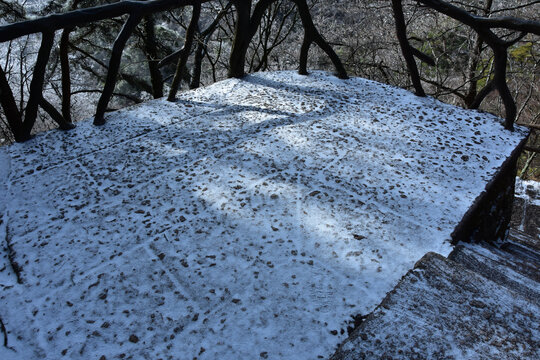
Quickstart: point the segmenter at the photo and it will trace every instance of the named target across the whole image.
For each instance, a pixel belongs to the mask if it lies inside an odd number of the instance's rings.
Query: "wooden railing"
[[[144,15],[186,6],[197,6],[206,1],[188,0],[157,0],[148,2],[127,1],[96,7],[71,11],[63,14],[56,14],[34,20],[25,21],[0,27],[0,42],[4,43],[30,34],[41,33],[42,39],[31,81],[29,97],[23,114],[18,108],[4,70],[0,68],[0,101],[9,125],[16,141],[27,141],[31,136],[31,132],[37,117],[38,107],[42,107],[59,125],[61,129],[69,129],[74,127],[69,116],[69,84],[69,64],[62,64],[63,105],[62,112],[57,111],[53,105],[46,101],[42,94],[46,69],[54,41],[55,31],[64,30],[60,48],[66,51],[69,34],[73,29],[87,24],[128,14],[129,16],[113,45],[112,52],[109,62],[105,85],[97,106],[94,122],[97,126],[104,123],[104,115],[113,93],[123,50],[129,37]],[[67,59],[67,55],[62,58]]]
[[[30,84],[28,100],[24,109],[19,109],[4,70],[0,66],[0,102],[9,127],[16,141],[25,141],[30,139],[40,106],[63,129],[74,128],[71,119],[71,91],[70,68],[68,55],[70,34],[75,28],[108,19],[128,15],[113,45],[108,63],[105,83],[96,107],[94,124],[101,125],[106,121],[104,116],[113,95],[124,49],[128,40],[142,19],[151,14],[188,6],[192,7],[192,15],[183,48],[151,66],[150,72],[159,73],[159,66],[172,60],[177,60],[176,72],[171,83],[168,100],[174,100],[185,67],[193,45],[202,5],[214,0],[155,0],[151,1],[121,1],[117,3],[72,11],[0,27],[0,44],[28,35],[41,33],[41,42]],[[495,68],[493,77],[466,105],[471,108],[478,108],[488,94],[496,90],[504,102],[506,114],[505,128],[512,130],[516,115],[516,105],[507,85],[507,72],[508,48],[528,34],[540,35],[540,22],[524,20],[510,17],[490,18],[471,14],[442,0],[417,0],[424,6],[446,15],[472,28],[493,51]],[[228,76],[233,77],[243,77],[248,48],[256,33],[266,10],[279,0],[259,0],[253,7],[253,0],[229,0],[225,9],[232,7],[236,13],[235,33],[229,60]],[[299,69],[300,74],[307,74],[308,51],[314,42],[330,57],[339,78],[347,78],[347,73],[338,56],[317,30],[312,19],[307,0],[290,0],[296,6],[304,31],[304,39],[300,50]],[[417,65],[416,59],[431,65],[436,64],[430,57],[412,46],[407,36],[407,27],[404,16],[402,0],[391,0],[395,20],[397,37],[417,95],[425,96]],[[61,70],[62,102],[60,111],[42,95],[47,66],[54,43],[55,32],[63,30],[60,40],[59,51]],[[518,31],[519,35],[510,40],[504,39],[493,32],[496,28]],[[154,89],[154,97],[162,96],[162,89]],[[151,23],[148,32],[153,31]],[[195,63],[201,60],[196,56]]]
[[[62,14],[56,14],[33,20],[25,21],[0,27],[0,44],[31,34],[41,33],[41,44],[33,71],[28,100],[25,109],[19,109],[4,70],[0,66],[0,101],[10,129],[16,141],[21,142],[31,138],[31,131],[35,124],[40,106],[63,129],[70,129],[74,127],[71,121],[70,110],[70,100],[71,96],[69,62],[67,54],[68,50],[69,34],[74,28],[84,26],[95,22],[129,15],[113,44],[111,55],[108,63],[105,84],[98,102],[94,118],[94,125],[101,125],[105,123],[105,113],[114,91],[120,66],[122,54],[128,40],[142,19],[150,14],[188,6],[192,7],[192,18],[186,33],[186,38],[183,48],[172,54],[172,58],[178,58],[177,70],[171,84],[168,100],[174,101],[181,77],[191,51],[202,5],[213,0],[155,0],[153,1],[123,1],[112,4],[70,11]],[[278,0],[260,0],[253,8],[251,0],[231,0],[227,7],[233,5],[237,14],[237,23],[230,58],[229,77],[243,77],[248,45],[255,35],[265,11]],[[339,78],[347,78],[346,72],[339,58],[315,27],[306,0],[291,0],[296,6],[305,30],[304,42],[302,46],[300,61],[300,72],[306,74],[309,46],[314,42],[326,52],[336,67]],[[62,76],[62,108],[60,112],[42,96],[47,65],[54,42],[55,31],[63,30],[60,42],[60,51]],[[162,63],[171,59],[163,59]]]

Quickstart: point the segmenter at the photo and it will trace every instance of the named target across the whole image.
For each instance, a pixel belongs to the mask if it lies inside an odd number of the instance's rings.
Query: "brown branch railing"
[[[93,124],[99,125],[104,124],[104,115],[113,93],[117,77],[123,50],[129,37],[144,15],[195,4],[199,5],[210,0],[156,0],[148,2],[124,1],[113,4],[84,9],[74,10],[61,14],[56,14],[33,20],[25,21],[0,27],[0,42],[5,42],[36,33],[41,33],[42,39],[30,85],[30,91],[23,117],[17,106],[4,70],[0,67],[0,80],[1,104],[10,127],[16,141],[21,142],[30,139],[32,129],[35,123],[39,105],[59,124],[61,129],[68,129],[72,128],[70,112],[70,95],[69,65],[67,58],[69,32],[76,27],[80,27],[90,23],[122,16],[128,14],[128,18],[114,43],[111,57],[109,61],[105,85],[102,93],[99,99]],[[46,70],[54,40],[56,30],[64,30],[61,40],[61,59],[63,94],[62,99],[62,112],[58,112],[54,107],[44,99],[42,94]]]
[[[119,17],[124,15],[147,14],[165,11],[182,7],[205,3],[212,0],[157,0],[144,2],[140,1],[131,1],[127,0],[111,4],[82,9],[74,10],[61,14],[54,14],[38,19],[25,21],[0,27],[0,42],[4,42],[16,39],[27,35],[83,26],[87,24],[104,20]]]
[[[95,126],[105,124],[105,113],[113,95],[118,76],[123,52],[130,37],[144,17],[146,33],[153,37],[151,14],[188,6],[192,6],[193,14],[192,21],[187,31],[184,47],[173,55],[179,58],[168,99],[174,100],[192,47],[202,5],[213,0],[154,0],[152,1],[123,1],[112,4],[82,9],[72,10],[62,14],[56,14],[33,20],[24,21],[0,27],[0,43],[11,41],[18,38],[33,34],[41,33],[41,44],[31,80],[29,97],[24,111],[18,108],[5,72],[0,66],[0,102],[9,126],[16,141],[21,142],[30,139],[32,129],[36,121],[39,106],[63,129],[72,129],[70,109],[71,85],[68,52],[70,46],[69,35],[76,28],[104,20],[129,15],[113,45],[111,55],[108,63],[105,84],[97,105],[94,121]],[[252,0],[231,0],[224,9],[234,6],[238,15],[232,50],[230,56],[229,77],[244,77],[245,57],[249,45],[256,33],[264,13],[276,0],[262,0],[257,3],[251,16]],[[345,70],[338,56],[315,28],[306,0],[290,0],[296,5],[306,32],[301,58],[301,73],[307,73],[306,69],[307,50],[305,44],[315,42],[328,54],[335,66],[339,77],[348,78]],[[61,112],[45,100],[42,93],[47,65],[54,42],[55,31],[63,30],[60,42],[60,56],[62,91]],[[163,95],[158,88],[164,84],[158,69],[162,63],[154,60],[149,69],[152,75],[152,91],[155,96]],[[201,76],[195,71],[196,77],[190,86],[198,85],[197,78]],[[146,47],[150,53],[155,53],[150,42]],[[199,47],[195,53],[199,54],[203,51]],[[222,12],[215,21],[219,22]],[[200,55],[196,62],[200,64]]]
[[[253,6],[253,0],[230,0],[207,30],[200,32],[198,24],[201,5],[216,0],[155,0],[151,1],[122,1],[112,4],[70,11],[0,27],[0,44],[32,34],[41,34],[41,44],[33,71],[28,98],[25,109],[19,109],[4,69],[0,66],[0,104],[16,142],[30,139],[40,106],[63,130],[72,128],[70,109],[71,86],[68,50],[75,47],[69,41],[70,33],[76,29],[96,22],[128,15],[114,43],[108,64],[96,59],[107,70],[104,88],[98,101],[93,124],[100,125],[105,123],[105,113],[113,95],[119,73],[122,55],[128,41],[138,25],[144,20],[144,31],[148,37],[146,45],[152,82],[150,91],[156,96],[162,96],[163,80],[159,69],[167,62],[177,60],[176,71],[167,100],[174,100],[180,81],[184,78],[187,61],[198,33],[200,39],[195,52],[195,64],[200,67],[195,70],[190,86],[198,86],[204,45],[220,20],[233,7],[236,14],[236,26],[229,61],[229,77],[241,77],[245,75],[246,55],[250,44],[258,30],[265,12],[279,0],[260,0]],[[508,17],[484,17],[472,14],[460,8],[440,0],[417,0],[420,4],[452,18],[472,28],[483,42],[494,51],[494,77],[466,104],[471,108],[478,108],[490,92],[497,90],[503,101],[506,113],[505,127],[512,131],[517,112],[515,102],[507,84],[508,48],[528,34],[540,35],[540,22]],[[156,56],[154,26],[152,14],[187,6],[192,7],[192,19],[187,31],[183,48],[161,60],[151,58]],[[307,74],[308,50],[313,43],[319,46],[331,60],[339,77],[346,79],[347,73],[339,57],[319,32],[313,22],[307,0],[290,0],[296,7],[304,29],[304,37],[300,52],[299,74]],[[435,65],[434,60],[411,45],[407,36],[407,26],[403,12],[402,0],[391,0],[395,21],[397,37],[417,95],[425,96],[416,60]],[[60,111],[44,99],[42,94],[47,66],[57,30],[63,30],[60,40],[59,53],[61,73],[62,99]],[[494,33],[495,28],[521,32],[513,40],[507,41]]]

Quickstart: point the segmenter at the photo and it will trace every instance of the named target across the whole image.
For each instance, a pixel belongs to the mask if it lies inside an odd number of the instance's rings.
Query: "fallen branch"
[[[12,248],[12,245],[10,240],[9,231],[7,224],[6,225],[6,233],[5,238],[6,246],[8,254],[8,259],[15,275],[16,275],[18,285],[19,284],[23,284],[21,275],[22,269],[19,264],[15,261],[15,253]]]

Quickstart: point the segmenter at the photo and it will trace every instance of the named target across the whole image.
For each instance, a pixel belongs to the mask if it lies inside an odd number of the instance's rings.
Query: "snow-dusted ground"
[[[536,206],[540,206],[540,182],[535,181],[531,180],[523,180],[518,177],[516,179],[515,196],[521,198],[525,200],[530,204]]]
[[[352,315],[369,313],[425,252],[450,253],[450,233],[502,163],[523,137],[524,131],[507,132],[494,116],[454,108],[429,98],[419,98],[403,90],[359,78],[343,81],[321,72],[305,77],[289,72],[255,74],[243,80],[228,80],[182,95],[176,103],[157,100],[110,114],[107,125],[98,128],[85,121],[70,133],[51,131],[28,142],[0,149],[0,205],[2,252],[0,267],[0,316],[8,332],[8,349],[0,347],[0,359],[24,359],[163,358],[180,359],[311,359],[329,356],[346,335],[345,329]],[[14,260],[20,265],[22,284],[17,284],[4,239],[8,239]]]
[[[540,243],[540,182],[529,180],[523,180],[516,177],[515,197],[512,220],[511,224],[514,229],[520,232],[522,232],[536,239],[536,245],[530,243],[530,245],[538,247]]]

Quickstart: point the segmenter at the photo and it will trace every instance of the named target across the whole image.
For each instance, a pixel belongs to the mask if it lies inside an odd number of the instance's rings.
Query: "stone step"
[[[386,359],[540,359],[540,332],[537,327],[540,322],[540,307],[519,294],[478,274],[461,264],[434,253],[429,253],[420,260],[413,270],[409,271],[376,309],[352,332],[350,337],[339,347],[331,360]]]
[[[540,254],[540,238],[536,238],[526,233],[521,231],[514,228],[511,228],[506,239],[510,242],[522,245],[532,250],[538,254]]]
[[[508,239],[503,242],[498,244],[487,243],[465,244],[461,244],[480,255],[490,257],[500,261],[502,265],[510,267],[514,270],[530,278],[535,281],[540,282],[539,265],[540,267],[540,252],[536,248],[532,247],[525,243],[517,242]],[[452,258],[451,254],[448,258]]]
[[[457,246],[448,258],[494,282],[526,297],[528,300],[540,305],[540,274],[538,266],[540,262],[534,262],[525,257],[519,255],[494,246],[477,244],[462,244]]]
[[[540,252],[523,244],[507,241],[501,245],[501,249],[505,250],[505,251],[515,255],[519,257],[528,262],[536,263],[536,264],[540,263]]]

